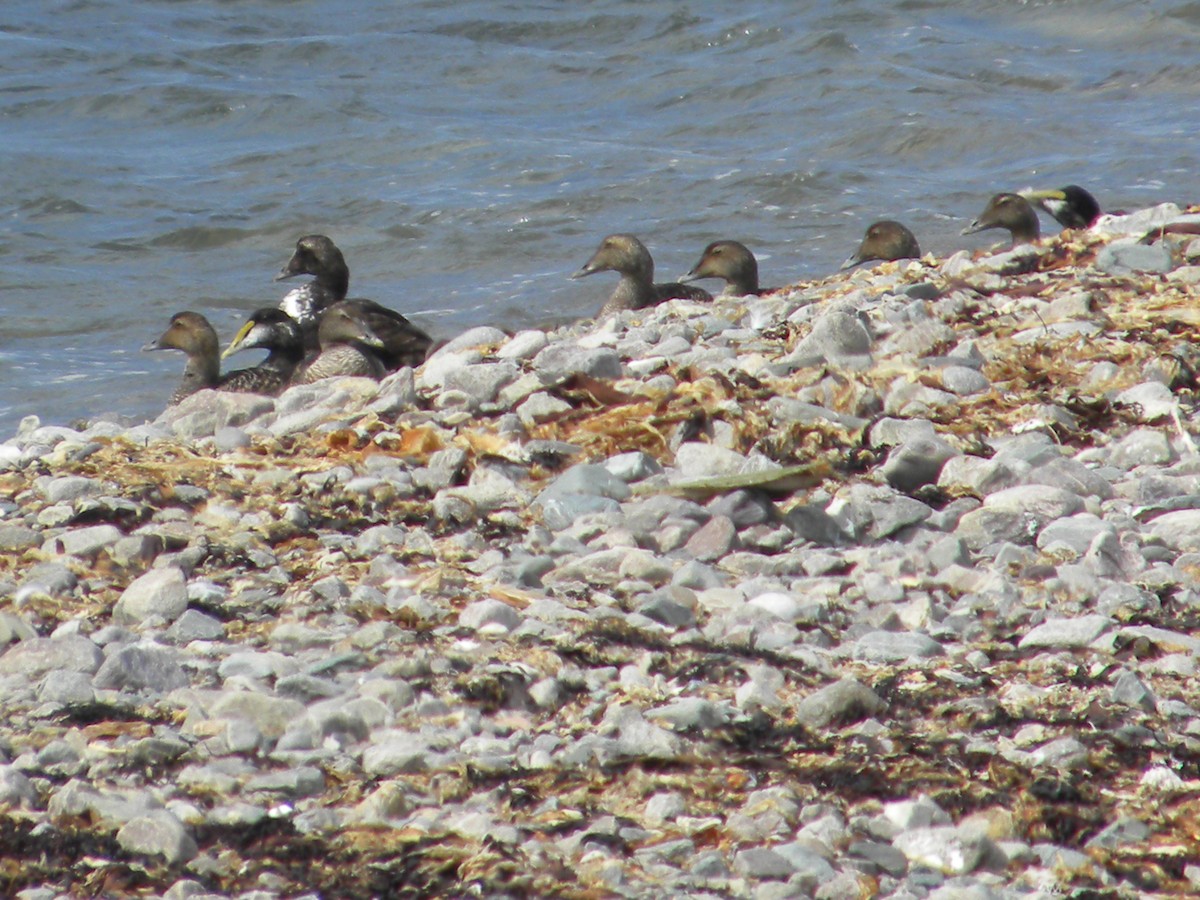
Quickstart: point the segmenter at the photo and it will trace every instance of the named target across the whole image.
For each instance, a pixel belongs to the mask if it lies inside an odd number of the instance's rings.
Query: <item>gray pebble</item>
[[[187,607],[187,594],[184,574],[180,568],[169,566],[159,569],[153,569],[132,582],[122,593],[114,610],[114,616],[117,621],[129,625],[139,625],[154,617],[170,623],[182,614]]]
[[[732,719],[732,711],[727,705],[700,698],[690,697],[682,697],[664,705],[649,710],[644,714],[647,719],[663,723],[677,731],[697,730],[707,732],[726,724]]]
[[[1145,842],[1151,837],[1151,829],[1147,824],[1133,817],[1123,815],[1086,842],[1085,847],[1111,851]]]
[[[1136,241],[1115,241],[1102,247],[1097,254],[1095,265],[1106,274],[1119,275],[1141,272],[1164,273],[1169,272],[1174,266],[1169,249],[1162,243],[1151,245],[1144,245]]]
[[[518,333],[508,340],[497,352],[497,356],[502,359],[520,360],[531,359],[549,344],[549,339],[545,332],[538,330],[527,330]]]
[[[469,405],[474,408],[493,402],[501,388],[515,380],[519,373],[517,366],[509,361],[499,363],[482,363],[464,366],[447,373],[443,386],[444,390],[462,391],[469,399]]]
[[[796,707],[797,720],[809,727],[824,728],[835,722],[848,723],[883,713],[888,706],[872,690],[851,677],[846,677],[805,697]]]
[[[364,751],[362,758],[362,766],[365,773],[372,777],[388,777],[399,774],[410,774],[424,771],[428,766],[429,748],[414,735],[401,735],[397,733],[380,742],[374,743]]]
[[[600,379],[613,379],[621,377],[622,369],[620,356],[611,348],[586,349],[567,341],[552,343],[533,358],[534,371],[544,384],[553,385],[562,383],[573,375],[581,374]]]
[[[117,843],[128,853],[145,856],[162,856],[169,865],[178,865],[193,859],[199,851],[195,841],[176,817],[165,810],[158,810],[133,819],[123,825],[116,835]]]
[[[733,866],[734,871],[746,878],[757,879],[786,879],[794,873],[795,868],[787,858],[770,848],[748,848],[737,852],[734,857]]]
[[[1152,713],[1156,710],[1157,702],[1153,692],[1132,672],[1127,670],[1121,672],[1117,677],[1114,683],[1111,695],[1113,702],[1126,706],[1136,707],[1148,712]]]
[[[958,455],[958,451],[941,438],[926,438],[910,439],[892,449],[880,470],[890,485],[900,491],[911,492],[922,486],[937,483],[942,468],[949,459]]]
[[[140,646],[123,646],[108,655],[92,680],[96,688],[164,693],[187,685],[189,681],[180,664],[178,653],[170,648],[152,645]]]
[[[522,623],[522,617],[513,607],[499,600],[489,598],[469,604],[459,615],[459,625],[479,631],[512,631]]]
[[[121,539],[122,535],[119,529],[112,525],[95,525],[65,531],[46,541],[42,548],[48,553],[87,558],[95,557],[99,552],[111,546]]]
[[[1019,641],[1018,646],[1022,649],[1043,648],[1076,649],[1089,647],[1103,635],[1114,627],[1115,623],[1106,616],[1096,615],[1086,615],[1074,618],[1058,618],[1050,619],[1027,632]]]
[[[323,772],[318,768],[310,766],[302,766],[296,768],[268,773],[251,778],[244,787],[248,791],[258,791],[281,794],[296,798],[312,796],[321,793],[325,787],[325,778]]]
[[[871,662],[879,662],[883,663],[921,660],[944,655],[944,650],[940,644],[926,635],[915,633],[898,633],[882,631],[874,631],[863,635],[854,642],[851,651],[853,658]]]
[[[845,308],[835,307],[829,309],[816,320],[809,335],[799,341],[792,352],[780,358],[779,363],[793,369],[831,363],[858,365],[860,361],[869,362],[872,340],[870,335],[857,315]]]
[[[31,808],[37,804],[38,800],[37,792],[28,778],[14,767],[9,765],[0,765],[0,802],[10,807],[16,808],[20,807]]]
[[[33,682],[52,671],[63,670],[93,674],[99,669],[103,661],[103,653],[97,645],[87,638],[79,635],[66,635],[61,637],[47,638],[37,637],[24,640],[10,646],[0,657],[0,675],[18,674]]]
[[[95,698],[91,676],[83,672],[63,670],[50,671],[38,685],[37,696],[40,701],[65,706],[76,706],[92,702]]]
[[[40,480],[39,487],[49,503],[74,502],[87,497],[99,496],[104,490],[103,485],[95,479],[78,476],[61,476]]]
[[[977,369],[959,365],[953,365],[942,368],[940,373],[942,385],[947,391],[960,396],[968,396],[989,390],[991,385],[987,378]]]
[[[892,844],[907,856],[911,862],[948,874],[962,875],[973,871],[980,866],[988,853],[991,842],[982,834],[963,834],[951,826],[928,828],[914,828],[896,836]]]
[[[691,536],[684,548],[685,554],[690,558],[703,562],[710,562],[723,558],[737,543],[737,529],[727,516],[719,515],[713,517]]]
[[[1085,745],[1073,737],[1064,737],[1049,742],[1033,750],[1030,755],[1032,762],[1036,765],[1059,769],[1069,769],[1087,765],[1088,759],[1088,751]]]

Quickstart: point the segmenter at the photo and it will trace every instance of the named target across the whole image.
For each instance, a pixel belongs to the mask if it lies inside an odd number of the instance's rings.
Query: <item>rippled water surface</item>
[[[140,420],[159,412],[183,366],[180,355],[138,352],[182,308],[205,313],[226,342],[248,310],[277,301],[286,287],[271,281],[302,233],[327,232],[345,252],[352,271],[351,293],[395,306],[439,337],[482,322],[515,329],[594,313],[616,276],[567,281],[605,234],[630,230],[645,239],[664,278],[687,270],[712,238],[740,238],[759,254],[764,281],[779,283],[834,271],[874,217],[901,217],[933,252],[987,245],[992,237],[957,235],[995,190],[1078,182],[1092,189],[1107,208],[1200,200],[1196,136],[1200,129],[1200,3],[1123,0],[1064,2],[773,2],[693,5],[673,2],[384,2],[192,0],[5,0],[0,18],[0,437],[28,413],[60,424],[110,411]]]

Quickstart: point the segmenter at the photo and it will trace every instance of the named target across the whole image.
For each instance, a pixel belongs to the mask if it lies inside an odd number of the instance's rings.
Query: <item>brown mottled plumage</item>
[[[383,342],[345,301],[328,307],[322,314],[318,328],[319,352],[306,359],[297,369],[292,378],[292,384],[306,384],[330,377],[353,376],[381,379],[387,371],[375,352],[383,348]]]

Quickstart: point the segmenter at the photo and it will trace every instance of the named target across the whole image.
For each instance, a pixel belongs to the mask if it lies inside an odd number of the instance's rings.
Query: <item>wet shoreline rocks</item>
[[[1185,235],[1138,245],[1146,230],[1182,213],[1157,209],[1004,253],[888,263],[759,297],[674,302],[548,333],[476,329],[382,382],[348,378],[294,388],[275,399],[202,391],[145,425],[100,420],[75,429],[27,421],[0,450],[0,801],[5,893],[42,899],[78,890],[185,897],[412,896],[983,897],[1180,895],[1197,889],[1199,769],[1200,454],[1196,450],[1193,247]]]

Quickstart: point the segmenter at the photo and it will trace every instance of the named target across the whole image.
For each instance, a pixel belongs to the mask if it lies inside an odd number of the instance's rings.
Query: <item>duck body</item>
[[[654,266],[650,253],[638,238],[631,234],[613,234],[605,238],[591,258],[570,278],[578,279],[603,271],[616,271],[621,277],[615,289],[598,313],[599,318],[619,311],[640,309],[678,298],[711,302],[712,296],[708,291],[678,282],[657,284],[653,282]]]
[[[1032,191],[1024,193],[1025,197],[1045,211],[1064,228],[1087,228],[1094,224],[1101,214],[1101,208],[1095,197],[1085,189],[1077,185],[1068,185],[1058,189]]]
[[[729,296],[758,296],[774,289],[760,289],[757,259],[752,252],[742,243],[732,240],[719,240],[711,243],[704,249],[699,260],[680,281],[685,283],[704,278],[720,278],[727,283],[722,293]]]
[[[879,260],[890,261],[911,258],[920,258],[921,252],[916,237],[905,225],[893,220],[881,220],[870,224],[858,248],[841,266],[842,271],[869,261]]]
[[[994,228],[1003,228],[1010,232],[1013,246],[1023,243],[1030,243],[1037,240],[1041,234],[1036,213],[1028,200],[1016,193],[1004,192],[993,195],[983,212],[961,233],[967,235]]]
[[[268,349],[268,356],[257,366],[230,373],[222,385],[225,389],[245,391],[275,396],[287,387],[297,366],[303,361],[305,354],[303,337],[298,325],[288,314],[277,308],[267,307],[254,311],[221,356],[225,358],[241,350],[259,348]]]
[[[349,299],[341,303],[381,341],[382,346],[375,349],[375,354],[388,372],[405,366],[415,367],[424,362],[434,342],[430,336],[401,314],[369,299]]]
[[[384,343],[345,301],[324,309],[318,327],[319,351],[308,356],[296,369],[290,384],[309,384],[326,378],[351,376],[381,379],[387,371],[376,352],[384,348]]]

